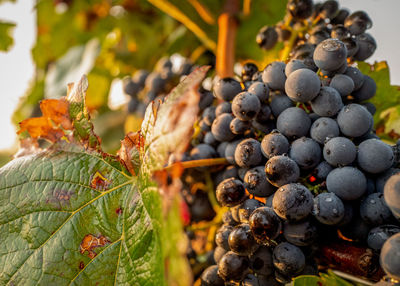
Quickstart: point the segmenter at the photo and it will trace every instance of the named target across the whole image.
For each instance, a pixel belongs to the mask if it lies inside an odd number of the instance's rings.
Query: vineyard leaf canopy
[[[377,86],[377,94],[370,100],[376,107],[377,111],[374,116],[375,125],[377,132],[383,139],[398,138],[400,137],[400,86],[390,85],[390,78],[389,67],[386,61],[379,62],[375,62],[373,65],[363,62],[358,62],[358,66],[362,73],[373,78]]]
[[[136,176],[131,176],[125,168],[121,159],[101,151],[86,109],[84,105],[85,92],[87,88],[87,80],[84,76],[80,82],[70,88],[70,93],[65,100],[69,103],[69,118],[74,127],[71,134],[66,129],[65,134],[48,148],[26,156],[19,157],[0,169],[0,281],[1,285],[108,285],[112,284],[137,285],[164,285],[164,262],[170,254],[165,248],[165,242],[161,238],[166,236],[163,232],[168,230],[161,227],[164,219],[160,194],[148,171],[153,169],[151,160],[142,161],[142,171]],[[179,107],[184,114],[186,107],[193,111],[193,106],[182,107],[182,102],[197,104],[197,100],[182,101],[182,98],[194,96],[194,92],[206,73],[206,69],[199,69],[185,79],[155,112],[155,120],[149,124],[154,124],[153,134],[157,134],[157,139],[145,131],[143,140],[157,141],[166,135],[157,131],[158,126],[168,125],[173,126],[174,122],[182,123],[177,117],[173,123],[161,115]],[[153,152],[157,154],[157,159],[164,165],[171,150],[167,148],[161,153],[157,149],[161,144],[152,146],[146,150],[147,157],[154,158]],[[188,144],[189,138],[167,137],[171,144],[179,146]],[[189,280],[175,278],[177,285],[187,285]],[[192,127],[193,123],[186,117],[186,125]],[[61,130],[53,121],[55,130]],[[140,153],[145,151],[139,147]]]
[[[13,29],[16,25],[14,23],[8,22],[0,21],[0,51],[8,51],[12,46],[14,42],[14,41],[11,35]]]

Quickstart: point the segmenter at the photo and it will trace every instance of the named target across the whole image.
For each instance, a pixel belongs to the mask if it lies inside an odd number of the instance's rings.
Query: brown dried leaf
[[[27,131],[32,138],[37,139],[39,138],[46,139],[52,142],[55,142],[66,135],[66,130],[72,130],[72,124],[71,120],[69,116],[69,102],[64,98],[59,99],[48,99],[41,101],[40,106],[43,115],[40,117],[30,118],[23,121],[19,123],[21,129],[16,133],[20,134],[23,132]]]

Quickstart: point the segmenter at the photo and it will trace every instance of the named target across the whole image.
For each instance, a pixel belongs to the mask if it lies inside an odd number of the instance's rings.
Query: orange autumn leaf
[[[63,98],[59,99],[48,99],[41,101],[40,106],[43,115],[40,117],[30,118],[23,121],[19,123],[21,129],[16,133],[20,134],[23,132],[27,131],[31,137],[35,139],[42,138],[54,142],[65,136],[65,130],[72,130],[72,124],[71,120],[69,116],[69,103]]]

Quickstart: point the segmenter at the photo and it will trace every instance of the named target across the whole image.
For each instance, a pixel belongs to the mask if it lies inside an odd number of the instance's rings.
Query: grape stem
[[[236,17],[239,11],[239,0],[226,0],[224,8],[224,12],[219,16],[218,21],[218,40],[217,44],[216,65],[216,69],[217,75],[221,78],[228,77],[232,77],[234,74],[235,48],[236,33],[238,26],[238,22]]]
[[[174,163],[165,167],[164,170],[166,171],[170,171],[174,169],[175,167],[179,166],[184,169],[199,167],[203,167],[219,165],[224,165],[228,164],[226,158],[213,158],[209,159],[204,159],[187,161]]]

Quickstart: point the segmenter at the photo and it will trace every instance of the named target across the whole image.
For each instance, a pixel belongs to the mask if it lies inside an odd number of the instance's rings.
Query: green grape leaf
[[[375,125],[378,135],[385,139],[396,139],[400,137],[400,86],[390,85],[390,78],[389,67],[386,61],[382,61],[380,62],[376,62],[372,65],[364,62],[358,62],[358,67],[362,73],[367,75],[374,79],[378,88],[375,96],[368,101],[372,102],[375,105],[377,110],[374,116]]]
[[[322,273],[318,274],[321,276],[309,275],[302,275],[297,277],[293,279],[293,286],[347,286],[353,286],[353,284],[341,278],[335,274],[332,270],[328,270],[328,272],[326,273]]]
[[[320,278],[320,277],[312,275],[302,275],[293,279],[293,286],[319,286]]]
[[[0,21],[0,51],[8,51],[12,46],[14,42],[14,41],[11,35],[13,28],[17,25],[14,23]]]
[[[175,198],[169,209],[164,209],[158,185],[153,179],[153,171],[167,162],[170,148],[166,148],[155,142],[165,142],[164,136],[181,151],[190,138],[179,138],[159,131],[171,110],[176,109],[186,115],[186,108],[192,112],[194,103],[197,107],[198,95],[191,94],[205,76],[207,69],[202,68],[189,75],[156,110],[151,106],[147,109],[155,112],[152,121],[148,120],[142,128],[150,142],[143,158],[158,158],[157,166],[149,166],[155,162],[151,160],[141,161],[142,167],[137,176],[131,176],[126,168],[122,158],[105,153],[99,147],[85,104],[85,94],[88,84],[85,76],[78,83],[69,86],[68,96],[61,101],[70,105],[64,117],[73,123],[72,135],[62,137],[45,149],[32,148],[32,152],[23,154],[0,169],[0,285],[165,285],[167,281],[175,285],[190,285],[190,275],[179,277],[182,269],[189,269],[183,253],[174,244],[182,240],[182,225],[177,218],[179,199]],[[174,120],[192,128],[194,119],[185,115],[185,123],[176,115]],[[44,111],[44,118],[51,120],[52,112]],[[47,103],[57,103],[52,98]],[[191,97],[189,102],[181,98]],[[55,132],[61,131],[55,127]]]

